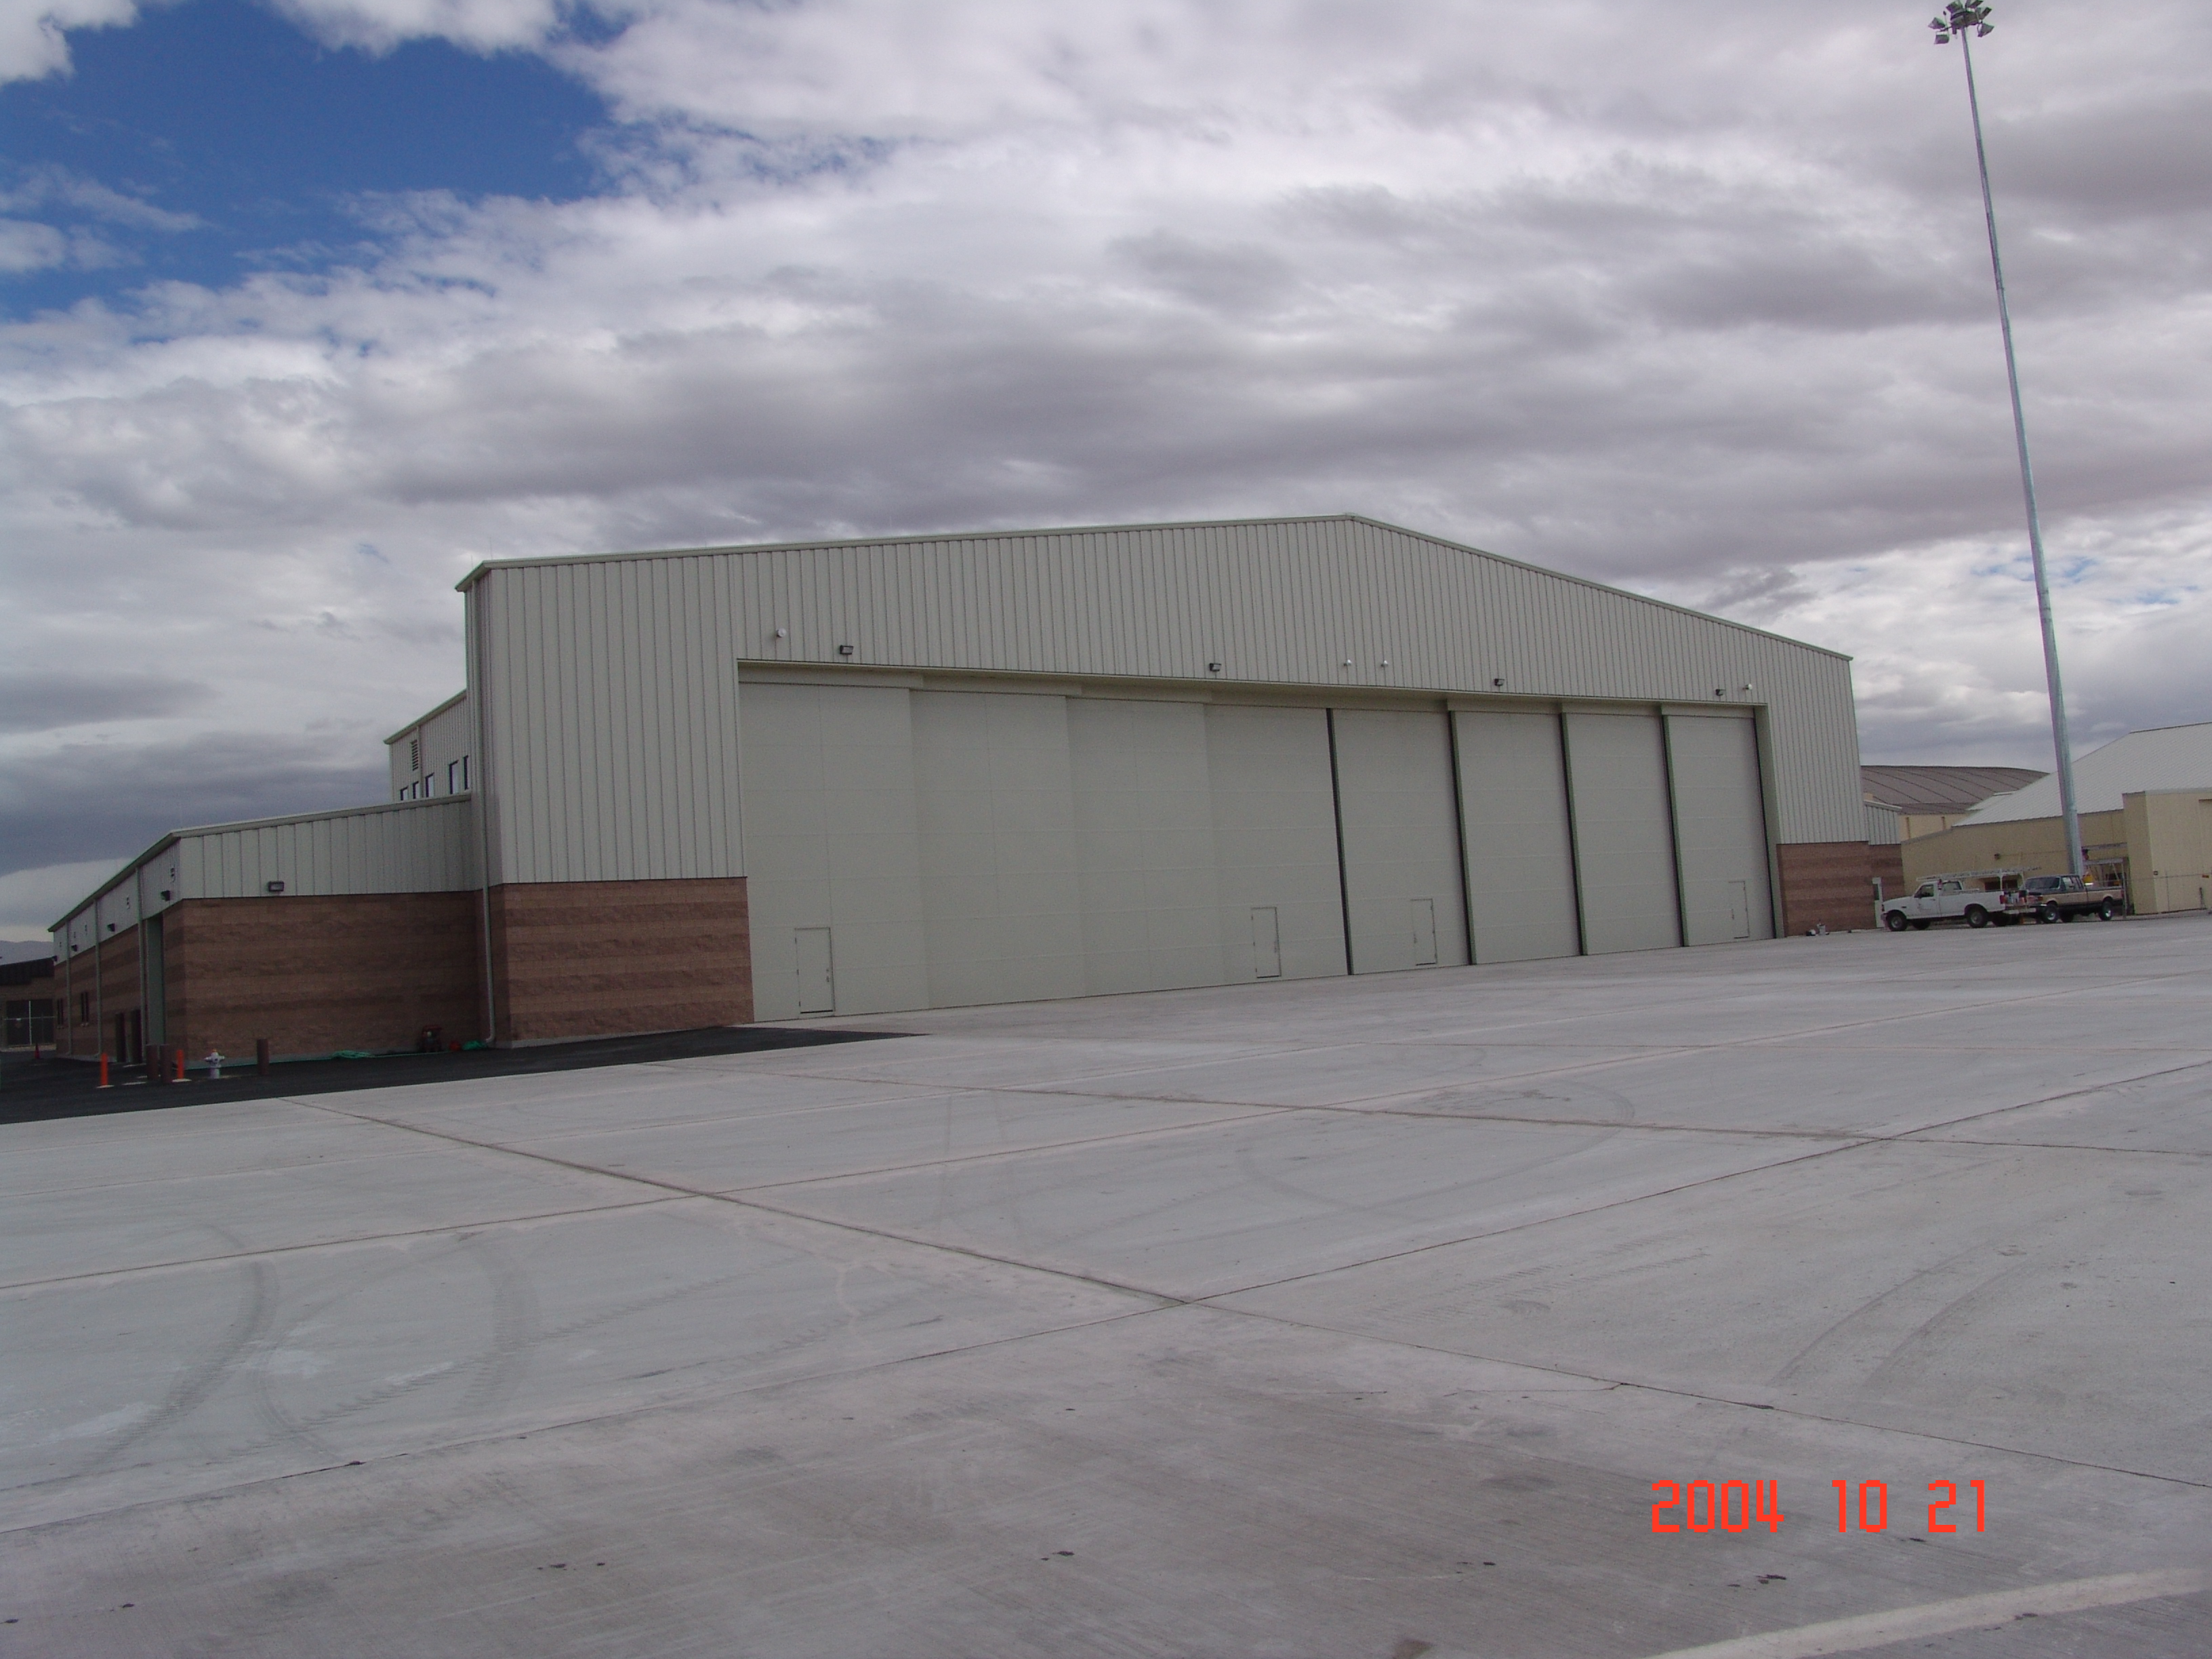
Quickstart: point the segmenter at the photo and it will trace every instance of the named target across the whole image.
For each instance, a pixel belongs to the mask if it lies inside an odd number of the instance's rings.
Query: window
[[[79,1011],[78,1024],[90,1024],[92,1018],[92,995],[89,991],[79,992]]]
[[[410,771],[418,773],[422,770],[421,759],[421,738],[418,735],[410,739]]]
[[[447,775],[447,792],[449,795],[462,793],[465,788],[465,782],[460,780],[464,763],[457,761],[449,763]]]

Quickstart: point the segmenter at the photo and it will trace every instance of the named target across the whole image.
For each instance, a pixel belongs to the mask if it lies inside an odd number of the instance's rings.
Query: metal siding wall
[[[733,659],[1332,687],[1384,685],[1451,694],[1485,693],[1499,676],[1508,695],[1659,702],[1726,700],[1767,705],[1775,758],[1776,840],[1851,841],[1863,836],[1849,663],[1812,648],[1359,520],[1055,532],[665,556],[489,568],[477,582],[486,684],[484,770],[496,879],[580,879],[741,873],[735,772],[729,757]]]
[[[465,699],[425,723],[422,729],[425,775],[434,773],[436,792],[441,794],[447,793],[447,765],[470,752],[471,714]]]
[[[1474,927],[1474,959],[1486,963],[1567,957],[1579,952],[1573,860],[1558,716],[1549,714],[1500,711],[1455,714],[1467,851],[1467,883]]]
[[[1338,709],[1334,716],[1346,894],[1348,899],[1352,966],[1361,974],[1417,967],[1412,913],[1417,901],[1433,908],[1435,965],[1463,965],[1468,962],[1456,805],[1453,798],[1449,717],[1440,713]]]
[[[1697,945],[1773,937],[1770,871],[1755,727],[1749,719],[1668,714],[1666,723],[1680,878],[1685,945]]]
[[[1206,710],[1208,770],[1217,849],[1217,875],[1224,977],[1233,982],[1254,978],[1251,908],[1265,906],[1279,911],[1282,978],[1314,977],[1346,973],[1342,909],[1326,717],[1322,710],[1214,705]]]
[[[181,896],[198,898],[263,897],[269,880],[283,880],[286,896],[467,890],[477,885],[473,803],[468,796],[441,799],[264,824],[213,828],[182,834],[176,852]]]
[[[1585,947],[1591,955],[1678,945],[1682,943],[1662,732],[1657,714],[1570,713],[1565,715]]]
[[[752,931],[756,1019],[793,1018],[799,1012],[794,933],[799,927],[831,928],[837,1013],[880,1012],[929,1006],[912,734],[907,691],[898,688],[797,686],[770,684],[747,686],[742,705],[747,887]]]
[[[699,558],[673,557],[491,570],[479,581],[485,754],[477,759],[479,791],[490,798],[495,882],[564,882],[738,876],[744,873],[737,760],[738,616],[729,572]]]

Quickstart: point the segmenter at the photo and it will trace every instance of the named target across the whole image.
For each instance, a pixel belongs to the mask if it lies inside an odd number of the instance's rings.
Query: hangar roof
[[[1769,638],[1848,661],[1849,654],[1626,589],[1474,547],[1362,514],[1346,514],[1246,519],[976,531],[528,557],[482,561],[455,585],[465,592],[487,571],[543,566],[602,563],[626,561],[927,546],[953,544],[990,544],[1092,538],[1103,546],[1134,537],[1318,526],[1361,526],[1566,583]]]

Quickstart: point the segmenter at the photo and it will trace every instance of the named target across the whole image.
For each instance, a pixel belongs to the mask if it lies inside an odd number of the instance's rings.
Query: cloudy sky
[[[381,799],[383,735],[461,684],[456,579],[484,556],[995,526],[1357,510],[1852,652],[1868,759],[2050,764],[2041,662],[1958,49],[1931,47],[1923,0],[1719,5],[1703,0],[1139,0],[1085,7],[1032,0],[0,0],[0,937],[24,937],[167,826]],[[2078,745],[2134,727],[2212,717],[2209,623],[2212,7],[2015,0],[1978,58]]]

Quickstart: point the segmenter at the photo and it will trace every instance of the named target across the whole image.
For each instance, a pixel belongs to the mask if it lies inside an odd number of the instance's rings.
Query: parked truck
[[[1877,918],[1889,931],[1924,930],[1940,921],[1960,921],[1972,928],[2017,921],[2025,912],[2015,909],[2009,900],[2021,887],[2023,874],[2015,868],[1957,872],[1928,878],[1910,893],[1880,900],[1877,905]]]
[[[2112,920],[2124,908],[2121,894],[2115,889],[2087,886],[2078,877],[2068,875],[2029,877],[2003,896],[2008,913],[2019,918],[2032,915],[2039,922],[2070,922],[2083,915],[2094,915],[2104,921]]]

